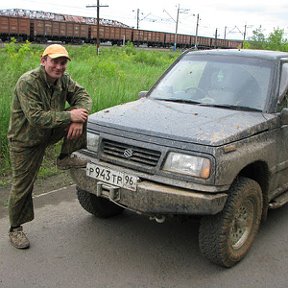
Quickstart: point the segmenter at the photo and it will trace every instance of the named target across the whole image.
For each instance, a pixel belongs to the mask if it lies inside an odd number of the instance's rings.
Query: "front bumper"
[[[198,215],[214,215],[221,211],[224,207],[227,197],[226,193],[211,194],[155,183],[147,180],[138,182],[136,191],[134,191],[110,185],[87,176],[85,167],[80,169],[71,169],[71,175],[77,186],[81,189],[101,197],[106,198],[113,202],[130,210],[146,214],[175,214]]]

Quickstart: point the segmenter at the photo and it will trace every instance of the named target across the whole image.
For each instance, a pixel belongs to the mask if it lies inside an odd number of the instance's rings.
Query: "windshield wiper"
[[[198,101],[191,100],[187,99],[173,98],[153,98],[153,99],[162,101],[173,102],[182,103],[195,104],[199,105],[200,104],[202,104]]]
[[[256,111],[261,112],[262,110],[260,109],[244,106],[231,105],[219,104],[200,103],[199,106],[206,106],[211,107],[224,108],[233,110],[248,111]]]
[[[234,110],[243,111],[250,111],[261,112],[262,110],[260,109],[244,106],[231,105],[225,104],[216,104],[206,103],[202,103],[198,101],[186,99],[174,98],[153,98],[153,99],[162,101],[173,102],[184,103],[191,104],[195,104],[201,106],[214,107],[218,108],[222,108]]]

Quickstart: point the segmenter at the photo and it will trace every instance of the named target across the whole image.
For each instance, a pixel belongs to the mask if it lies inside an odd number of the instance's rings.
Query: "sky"
[[[196,35],[197,14],[199,16],[198,36],[215,37],[216,31],[219,38],[235,39],[243,39],[246,30],[246,39],[252,36],[255,29],[261,28],[266,37],[277,28],[283,29],[285,38],[288,38],[288,0],[243,0],[239,1],[227,0],[177,0],[99,0],[100,6],[109,6],[100,8],[100,18],[104,18],[119,21],[129,26],[136,28],[137,24],[137,9],[139,9],[139,29],[170,32],[176,33],[177,11],[179,11],[178,25],[178,29],[177,33],[182,34]],[[17,8],[83,16],[96,17],[97,13],[97,8],[87,8],[86,6],[93,5],[97,5],[97,0],[11,0],[0,2],[0,9],[13,9]]]

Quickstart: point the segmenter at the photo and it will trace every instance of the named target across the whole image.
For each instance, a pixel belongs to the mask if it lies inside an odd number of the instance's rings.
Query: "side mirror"
[[[140,98],[143,98],[147,96],[148,91],[140,91],[138,94],[139,99]]]
[[[280,111],[280,115],[281,125],[288,125],[288,108],[283,108],[281,112]]]

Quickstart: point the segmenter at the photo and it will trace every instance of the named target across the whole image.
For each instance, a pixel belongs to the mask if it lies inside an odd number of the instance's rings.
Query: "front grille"
[[[133,164],[142,165],[149,167],[155,167],[160,159],[161,152],[153,150],[143,148],[114,141],[105,139],[102,139],[102,150],[101,148],[102,155],[106,158],[115,159]]]

